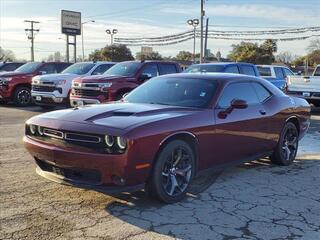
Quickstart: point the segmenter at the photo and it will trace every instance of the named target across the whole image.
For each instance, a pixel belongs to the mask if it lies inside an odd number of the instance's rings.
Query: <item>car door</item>
[[[215,108],[214,113],[216,121],[216,132],[214,141],[215,147],[215,151],[214,155],[218,162],[223,163],[227,163],[239,160],[249,159],[260,154],[266,150],[265,133],[268,132],[268,126],[265,118],[266,112],[257,95],[255,90],[250,81],[246,82],[230,83],[224,88]],[[248,106],[244,109],[232,109],[227,115],[221,114],[228,109],[230,110],[231,102],[237,99],[246,101]]]

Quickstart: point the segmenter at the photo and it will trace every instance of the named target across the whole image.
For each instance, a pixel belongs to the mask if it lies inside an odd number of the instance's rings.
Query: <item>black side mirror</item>
[[[228,108],[224,110],[219,112],[218,115],[219,118],[224,119],[226,118],[228,114],[229,114],[235,109],[246,109],[248,106],[247,102],[244,100],[239,99],[235,99],[230,103],[230,107],[228,107]]]
[[[38,71],[39,75],[44,75],[48,73],[45,71],[39,71],[39,73]]]
[[[152,76],[148,74],[142,74],[139,79],[142,81],[145,81],[150,79],[151,77],[152,79]]]

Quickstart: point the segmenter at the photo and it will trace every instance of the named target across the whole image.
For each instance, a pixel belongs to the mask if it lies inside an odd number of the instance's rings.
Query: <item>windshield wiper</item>
[[[149,104],[163,105],[172,106],[171,104],[158,102],[149,102]]]

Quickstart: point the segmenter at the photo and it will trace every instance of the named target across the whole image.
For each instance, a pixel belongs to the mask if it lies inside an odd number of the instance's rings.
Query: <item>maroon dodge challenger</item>
[[[267,81],[259,78],[244,75],[213,73],[211,74],[174,74],[153,78],[134,90],[119,102],[50,112],[33,117],[26,122],[24,142],[25,146],[34,158],[37,165],[37,173],[46,178],[57,182],[104,192],[127,191],[144,187],[150,194],[167,203],[172,203],[182,199],[196,173],[210,168],[214,169],[229,165],[269,156],[273,164],[288,165],[295,159],[299,141],[305,134],[310,124],[310,108],[306,100],[287,96]]]

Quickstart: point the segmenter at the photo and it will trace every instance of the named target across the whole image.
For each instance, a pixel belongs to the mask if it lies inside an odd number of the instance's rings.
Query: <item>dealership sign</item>
[[[81,12],[77,12],[64,10],[61,10],[61,23],[62,33],[69,35],[81,35]]]

